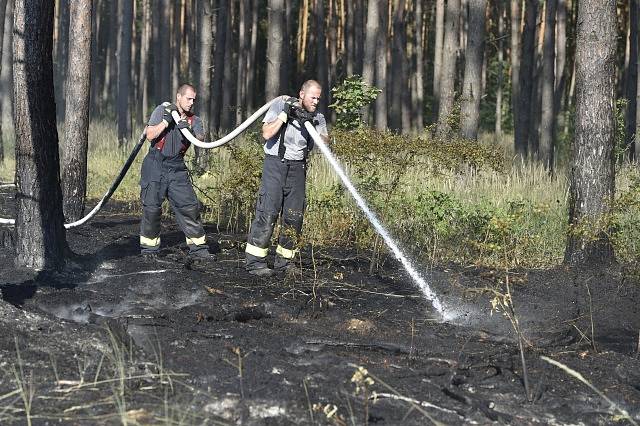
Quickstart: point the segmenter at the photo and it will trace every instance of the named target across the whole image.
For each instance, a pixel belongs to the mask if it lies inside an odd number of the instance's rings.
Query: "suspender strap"
[[[278,157],[283,161],[285,156],[286,148],[284,139],[287,126],[287,122],[281,126],[281,128],[279,132],[279,140]]]

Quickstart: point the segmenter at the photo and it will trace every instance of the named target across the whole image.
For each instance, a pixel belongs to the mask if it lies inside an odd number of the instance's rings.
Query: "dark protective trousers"
[[[278,156],[266,155],[264,162],[261,185],[259,191],[256,207],[255,218],[252,222],[248,238],[246,252],[246,268],[249,270],[267,267],[266,259],[274,227],[280,213],[282,226],[276,251],[275,269],[283,269],[296,254],[295,247],[302,228],[305,205],[306,165],[305,160],[281,160]]]
[[[191,253],[202,250],[208,250],[204,230],[200,220],[200,206],[190,181],[184,161],[180,158],[165,158],[159,150],[151,148],[144,160],[141,175],[141,200],[143,208],[143,213],[140,228],[140,245],[142,253],[152,253],[158,251],[160,247],[160,222],[163,201],[167,198],[175,215],[178,226],[186,236],[186,241]]]

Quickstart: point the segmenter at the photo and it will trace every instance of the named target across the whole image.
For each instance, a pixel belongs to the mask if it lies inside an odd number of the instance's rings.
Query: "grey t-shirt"
[[[174,121],[171,121],[165,131],[163,131],[161,135],[153,141],[154,144],[164,136],[165,138],[165,142],[161,152],[166,157],[177,157],[184,145],[187,148],[191,145],[185,137],[181,134],[180,130],[176,128]],[[158,124],[163,120],[164,106],[166,104],[161,104],[156,107],[152,113],[147,123],[150,127]],[[204,137],[204,130],[202,121],[198,116],[194,115],[191,118],[191,125],[194,135],[200,139]]]
[[[284,137],[284,144],[286,149],[284,158],[290,160],[304,160],[304,151],[307,146],[307,139],[310,139],[309,150],[313,149],[313,141],[305,128],[295,119],[288,122]],[[284,105],[284,99],[280,96],[271,106],[263,119],[263,123],[270,123],[277,119],[279,113],[283,111]],[[271,155],[278,156],[279,152],[279,144],[280,132],[279,132],[264,143],[264,153]],[[328,135],[325,117],[320,112],[315,115],[318,124],[314,126],[320,135]]]

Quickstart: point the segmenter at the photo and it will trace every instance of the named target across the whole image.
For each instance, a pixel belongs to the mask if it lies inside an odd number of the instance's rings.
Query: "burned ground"
[[[0,249],[0,282],[3,300],[0,304],[0,424],[24,424],[27,413],[34,424],[159,424],[353,424],[418,425],[440,422],[446,424],[630,424],[640,422],[640,361],[638,356],[640,285],[618,265],[605,270],[579,271],[559,267],[548,270],[495,271],[461,266],[418,268],[441,296],[453,318],[444,323],[398,265],[389,260],[377,275],[369,276],[367,255],[344,248],[316,248],[304,251],[296,272],[288,277],[259,279],[243,272],[242,235],[225,235],[208,226],[207,235],[217,242],[218,262],[192,263],[185,254],[181,236],[170,220],[164,220],[162,257],[148,260],[137,255],[138,217],[113,207],[83,227],[68,231],[67,238],[75,256],[61,273],[38,273],[14,268],[11,248]],[[513,322],[503,313],[506,276],[513,296],[512,305],[522,331],[530,396],[525,393],[522,362]],[[610,401],[560,368],[545,361],[543,355],[578,372]]]

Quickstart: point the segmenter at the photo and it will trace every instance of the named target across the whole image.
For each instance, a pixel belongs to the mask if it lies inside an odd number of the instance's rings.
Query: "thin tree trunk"
[[[433,70],[433,83],[434,105],[434,111],[437,117],[439,107],[440,79],[442,64],[442,57],[444,37],[445,0],[436,0],[435,29],[434,67]]]
[[[227,131],[231,129],[232,114],[233,109],[234,95],[234,89],[235,81],[233,73],[233,53],[234,41],[232,36],[232,29],[234,21],[234,16],[235,2],[231,2],[229,12],[229,18],[227,21],[227,28],[226,30],[229,35],[226,39],[225,47],[224,66],[223,88],[222,95],[222,103],[223,105],[221,117],[221,128],[223,131]]]
[[[564,261],[573,265],[584,264],[592,266],[605,264],[614,260],[613,248],[608,238],[605,222],[614,194],[615,171],[614,166],[615,117],[616,17],[616,2],[603,2],[599,0],[582,0],[578,12],[576,44],[576,101],[575,134],[570,179],[569,216],[570,229]]]
[[[142,0],[142,28],[140,48],[140,58],[138,87],[141,93],[140,111],[140,116],[144,121],[148,116],[149,100],[149,81],[148,77],[149,69],[149,63],[150,41],[151,31],[150,0]]]
[[[214,58],[213,77],[211,93],[219,98],[211,101],[210,130],[212,133],[217,135],[220,127],[221,117],[221,103],[219,100],[222,93],[222,87],[224,75],[224,62],[227,33],[227,23],[229,12],[229,0],[219,0],[216,21],[215,51]]]
[[[376,99],[375,104],[375,120],[376,128],[380,130],[387,130],[387,92],[386,88],[387,78],[387,74],[386,70],[387,64],[387,48],[388,34],[387,30],[388,24],[388,12],[386,0],[380,0],[380,28],[377,41],[376,70],[376,86],[383,90]]]
[[[391,86],[392,92],[390,107],[390,128],[395,131],[399,131],[403,130],[402,114],[403,110],[403,98],[408,89],[407,83],[406,62],[405,54],[406,50],[406,41],[403,28],[405,24],[404,19],[404,0],[395,0],[393,19],[392,58]]]
[[[169,9],[168,13],[171,13],[170,26],[171,30],[170,34],[172,35],[170,43],[171,43],[171,50],[168,52],[170,56],[170,72],[171,78],[170,85],[171,94],[174,95],[180,82],[180,69],[181,47],[180,17],[181,7],[181,0],[172,0],[173,9],[173,13],[169,12],[172,8],[167,8]]]
[[[199,63],[197,87],[198,97],[198,114],[203,121],[205,128],[205,138],[210,141],[210,133],[208,130],[211,125],[209,118],[211,106],[210,90],[211,82],[211,72],[213,36],[212,29],[212,7],[211,0],[198,0],[199,17],[198,21],[199,27],[197,32],[199,39],[199,56],[198,61]],[[205,169],[207,165],[209,155],[208,150],[195,147],[195,162],[201,169]]]
[[[636,98],[638,82],[638,39],[639,35],[638,26],[638,0],[630,0],[629,7],[629,36],[627,42],[629,46],[629,65],[626,77],[627,80],[625,84],[626,90],[625,96],[627,100],[625,141],[625,145],[628,151],[629,157],[632,161],[635,157],[635,141],[636,119],[637,105]]]
[[[5,34],[4,32],[5,24],[5,14],[7,7],[7,0],[0,0],[0,63],[0,75],[2,75],[2,63],[1,59],[3,56],[3,42]],[[0,105],[0,165],[4,162],[5,153],[4,155],[4,146],[2,130],[2,124],[1,103]]]
[[[356,49],[355,44],[355,26],[354,22],[356,13],[353,1],[346,0],[346,8],[347,6],[346,15],[345,42],[346,62],[346,69],[347,75],[353,75],[355,72],[355,53]]]
[[[354,22],[354,55],[355,53],[354,62],[354,73],[360,75],[362,74],[363,65],[363,61],[364,39],[363,34],[365,15],[363,0],[352,0],[355,9],[354,12],[355,17]]]
[[[116,99],[117,92],[116,88],[118,65],[117,56],[118,22],[118,3],[124,0],[115,0],[111,2],[107,2],[109,9],[107,17],[108,22],[107,29],[109,35],[106,54],[107,56],[105,67],[105,82],[102,94],[102,104],[106,113],[113,112],[114,99]]]
[[[246,84],[247,96],[247,107],[248,111],[252,112],[255,110],[256,102],[255,96],[256,76],[256,71],[255,66],[256,60],[258,28],[258,0],[251,0],[251,4],[250,8],[251,12],[251,32],[249,50],[249,54],[247,60],[246,70],[247,80]]]
[[[502,112],[503,104],[504,65],[504,44],[503,40],[504,30],[504,10],[499,2],[496,6],[497,22],[497,59],[498,63],[496,97],[495,120],[495,126],[494,131],[499,139],[502,135],[502,124],[503,116]]]
[[[376,60],[376,49],[377,39],[379,32],[379,0],[368,0],[367,15],[365,34],[365,36],[363,70],[362,78],[365,83],[370,86],[374,85]],[[365,114],[365,121],[369,121],[369,108],[367,108]]]
[[[511,0],[510,7],[510,30],[511,34],[510,41],[510,70],[511,92],[511,104],[514,129],[518,119],[518,104],[520,96],[520,56],[521,58],[520,30],[522,18],[521,9],[522,0]],[[522,156],[526,156],[526,146],[523,147],[518,145],[514,136],[514,151]]]
[[[553,172],[555,143],[554,144],[555,134],[555,92],[555,44],[557,0],[546,0],[543,54],[542,86],[541,101],[540,142],[538,156],[548,170]]]
[[[415,0],[415,22],[414,39],[415,61],[415,71],[413,81],[412,115],[413,119],[412,128],[416,131],[420,131],[424,125],[424,70],[423,29],[423,0]]]
[[[118,107],[117,116],[118,138],[119,146],[124,146],[131,133],[131,122],[129,104],[129,95],[131,87],[131,54],[133,9],[132,0],[119,0],[120,7],[119,14],[122,20],[118,41],[118,80],[117,103]]]
[[[60,184],[58,143],[52,61],[54,3],[48,0],[16,0],[14,16],[15,32],[21,36],[13,38],[14,95],[15,103],[17,208],[15,233],[16,239],[16,266],[38,269],[61,268],[64,263],[64,252],[66,248],[66,237],[63,222],[62,196]]]
[[[163,101],[174,101],[171,72],[171,33],[167,30],[171,28],[171,10],[172,3],[167,0],[161,0],[161,7],[159,11],[159,20],[158,37],[157,41],[159,49],[159,82],[156,83],[156,87],[159,88],[158,93]]]
[[[640,108],[637,106],[640,105],[640,82],[636,81],[636,112],[634,134],[634,159],[635,157],[635,149],[640,143]],[[635,12],[636,16],[640,17],[640,2],[636,0],[635,3]]]
[[[445,25],[443,56],[440,78],[439,107],[437,126],[437,133],[440,137],[444,137],[451,131],[450,120],[450,115],[453,111],[455,91],[456,63],[459,37],[460,4],[460,0],[449,0],[447,3]]]
[[[235,122],[240,123],[242,122],[246,106],[246,64],[247,40],[247,25],[246,21],[247,5],[245,0],[239,0],[238,3],[239,12],[238,27],[238,55],[236,79],[236,99]]]
[[[461,115],[461,134],[464,138],[476,140],[478,132],[480,113],[480,100],[482,96],[482,74],[484,55],[484,47],[486,8],[486,0],[469,0],[468,7],[468,30],[467,45],[465,53],[465,67],[462,92]]]
[[[67,221],[75,221],[82,217],[84,211],[86,198],[87,160],[90,97],[91,45],[92,0],[70,0],[70,14],[71,18],[68,73],[66,95],[68,99],[66,104],[64,141],[62,152],[62,186],[64,215]]]
[[[3,42],[3,52],[1,61],[0,80],[0,92],[6,95],[0,97],[0,125],[6,129],[13,129],[13,111],[14,107],[13,100],[13,69],[12,65],[13,59],[13,33],[14,21],[13,16],[14,4],[13,0],[7,1],[5,19]]]
[[[325,35],[325,26],[324,28],[325,16],[324,1],[316,1],[316,30],[317,42],[316,46],[317,50],[317,78],[321,85],[323,90],[322,96],[327,100],[319,104],[318,109],[320,112],[326,115],[327,111],[327,107],[330,103],[330,89],[328,79],[328,70],[327,53]]]
[[[284,0],[268,0],[268,20],[267,51],[266,83],[265,86],[265,97],[268,101],[280,94],[281,87],[280,76],[280,71],[283,45],[284,21]]]
[[[56,95],[57,113],[58,121],[64,121],[65,105],[65,84],[67,72],[70,15],[69,17],[69,1],[60,0],[56,3],[58,8],[57,15],[57,27],[56,31],[57,37],[55,41],[54,74],[54,88]]]
[[[567,21],[566,0],[557,0],[556,27],[556,55],[555,62],[556,66],[555,71],[554,107],[556,118],[556,134],[559,124],[558,119],[562,118],[562,102],[564,95],[566,83],[566,48],[567,42],[566,29]]]
[[[302,73],[305,63],[307,44],[308,25],[309,13],[309,0],[303,0],[303,3],[300,9],[299,20],[297,55],[298,60],[297,65],[298,73]]]
[[[530,112],[533,106],[534,80],[533,78],[535,65],[535,38],[538,0],[526,0],[525,13],[525,23],[523,33],[523,37],[519,75],[519,92],[517,100],[518,104],[515,125],[515,146],[516,154],[526,159],[528,152],[528,143],[531,130],[531,121]]]

